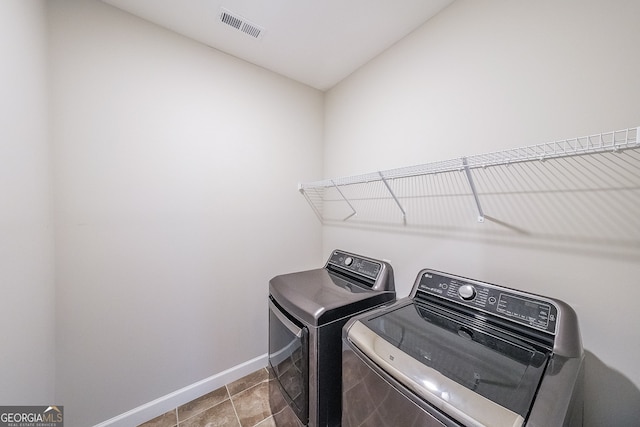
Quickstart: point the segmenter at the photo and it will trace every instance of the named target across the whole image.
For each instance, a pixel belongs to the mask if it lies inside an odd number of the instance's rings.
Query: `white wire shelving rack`
[[[321,221],[346,223],[364,221],[402,226],[429,223],[426,216],[441,215],[440,226],[446,226],[454,214],[445,210],[465,205],[465,216],[469,211],[469,205],[473,206],[479,223],[496,217],[484,207],[486,201],[496,212],[501,210],[500,196],[512,197],[511,204],[526,204],[520,197],[528,195],[535,199],[542,194],[558,199],[544,202],[552,208],[563,205],[565,199],[583,197],[578,201],[586,206],[598,203],[584,193],[617,193],[601,204],[607,206],[618,203],[623,206],[610,208],[612,216],[640,209],[640,166],[640,127],[636,127],[586,136],[406,167],[299,184],[299,189]],[[418,199],[437,200],[437,204],[428,205],[417,203]],[[626,193],[621,196],[623,191],[632,192],[633,202],[625,202]],[[559,217],[547,221],[557,223],[564,219]],[[502,207],[505,217],[509,217],[508,209]],[[544,201],[537,200],[533,210]],[[527,212],[520,212],[519,217],[526,216]],[[640,219],[634,218],[639,225]]]

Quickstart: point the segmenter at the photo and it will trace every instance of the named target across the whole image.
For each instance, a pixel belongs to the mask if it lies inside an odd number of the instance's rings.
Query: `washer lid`
[[[511,426],[521,425],[528,415],[541,379],[550,356],[549,352],[495,329],[486,329],[477,324],[466,322],[437,309],[416,303],[410,303],[394,310],[366,317],[354,323],[347,335],[358,348],[397,380],[426,400],[467,425],[480,426]]]
[[[275,276],[270,282],[269,289],[271,294],[284,309],[307,324],[313,326],[319,326],[340,319],[351,316],[367,309],[372,308],[391,300],[395,299],[395,291],[379,291],[365,288],[356,282],[329,271],[325,268],[311,270]]]

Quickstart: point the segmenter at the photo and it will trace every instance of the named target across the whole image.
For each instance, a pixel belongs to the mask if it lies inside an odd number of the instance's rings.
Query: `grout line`
[[[258,427],[262,424],[266,422],[267,420],[275,418],[271,414],[270,416],[260,421],[252,427]],[[274,422],[275,424],[275,421]]]
[[[227,392],[229,396],[229,400],[231,401],[232,407],[234,411],[236,418],[240,427],[242,427],[242,423],[241,422],[238,414],[233,400],[229,389],[227,385],[225,385]]]
[[[229,390],[226,386],[227,385],[224,386],[227,392],[227,398],[224,399],[219,402],[214,404],[210,406],[205,406],[202,410],[198,411],[193,414],[182,420],[178,420],[178,424],[176,427],[180,427],[179,426],[180,423],[185,422],[219,405],[220,405],[228,400],[232,400],[230,395]],[[180,408],[176,408],[176,418],[178,419],[178,409]],[[191,402],[187,402],[185,405],[190,403],[193,402],[192,400]],[[194,401],[200,398],[201,396],[198,398],[194,399]]]

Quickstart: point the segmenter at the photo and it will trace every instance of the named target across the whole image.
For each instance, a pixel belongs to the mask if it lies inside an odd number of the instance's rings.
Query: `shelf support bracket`
[[[393,199],[402,213],[403,225],[406,225],[406,213],[387,181],[384,177],[381,171],[378,172],[378,173],[382,181],[391,195]]]
[[[298,183],[298,191],[303,195],[307,202],[309,204],[321,223],[324,223],[324,221],[321,213],[319,209],[313,202],[301,183]]]
[[[462,161],[464,169],[466,175],[471,189],[473,194],[478,212],[478,222],[482,223],[486,219],[482,208],[472,175],[466,157],[462,157]]]
[[[331,182],[337,191],[343,199],[351,209],[352,211],[353,212],[343,219],[343,221],[345,221],[357,214],[357,212],[353,206],[349,201],[344,195],[338,186],[334,181],[335,180],[331,180]]]

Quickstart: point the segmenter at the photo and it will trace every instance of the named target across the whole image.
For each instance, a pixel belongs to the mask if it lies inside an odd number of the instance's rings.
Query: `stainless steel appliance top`
[[[392,266],[388,263],[339,250],[335,250],[331,254],[325,266],[321,268],[276,276],[269,283],[270,294],[285,310],[311,326],[320,326],[353,315],[395,299],[395,289]]]

